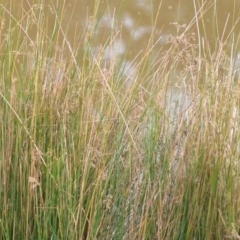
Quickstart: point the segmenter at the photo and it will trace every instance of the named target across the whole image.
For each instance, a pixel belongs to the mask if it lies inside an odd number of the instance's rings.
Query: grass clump
[[[235,51],[229,37],[224,42],[220,42],[214,53],[196,41],[188,28],[176,37],[170,37],[169,48],[162,56],[153,56],[155,47],[152,35],[146,50],[135,64],[136,75],[130,82],[123,73],[124,59],[114,58],[107,66],[103,66],[104,54],[113,42],[120,37],[118,32],[112,32],[106,44],[97,54],[93,54],[91,43],[97,27],[97,15],[92,16],[96,21],[89,26],[80,44],[73,49],[62,26],[63,13],[60,8],[38,3],[31,7],[27,12],[22,9],[14,11],[2,4],[1,19],[10,19],[4,22],[6,31],[0,32],[2,41],[1,47],[0,118],[1,125],[0,134],[0,239],[7,239],[228,239],[239,239],[239,158],[240,154],[239,141],[239,97],[240,87],[232,59]],[[53,32],[49,33],[47,18],[42,18],[46,8],[54,14]],[[181,74],[175,75],[180,66]],[[198,11],[193,26],[198,20]]]

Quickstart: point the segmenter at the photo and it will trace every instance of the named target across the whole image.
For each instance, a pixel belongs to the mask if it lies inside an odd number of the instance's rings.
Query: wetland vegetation
[[[75,33],[75,43],[69,41],[67,35],[68,27],[64,26],[64,1],[54,4],[44,0],[31,5],[27,11],[13,3],[1,1],[0,8],[1,29],[0,84],[0,239],[150,239],[240,239],[240,128],[239,124],[240,84],[235,63],[239,38],[235,34],[235,24],[240,20],[236,17],[228,34],[218,32],[216,22],[211,26],[215,36],[215,49],[210,49],[202,30],[209,27],[203,17],[208,10],[216,7],[217,1],[195,1],[195,17],[188,25],[182,26],[175,24],[177,34],[167,37],[167,48],[156,52],[155,26],[161,10],[161,1],[157,12],[152,17],[151,33],[145,46],[133,61],[134,73],[129,75],[124,55],[120,58],[114,52],[119,50],[117,44],[112,52],[111,61],[105,62],[105,55],[114,43],[122,36],[115,14],[111,31],[96,52],[92,47],[100,18],[97,0],[89,14],[88,24],[84,28],[84,34]],[[50,25],[48,15],[54,20]]]

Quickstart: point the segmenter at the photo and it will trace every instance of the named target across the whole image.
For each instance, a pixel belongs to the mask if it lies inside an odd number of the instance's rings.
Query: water
[[[206,1],[200,0],[191,1],[187,0],[162,0],[154,0],[150,1],[146,0],[124,0],[126,1],[113,0],[109,1],[105,0],[98,1],[80,0],[68,0],[65,5],[64,12],[64,17],[62,25],[64,29],[68,29],[66,37],[72,45],[75,45],[76,32],[84,34],[84,28],[91,25],[91,18],[97,9],[98,26],[94,37],[93,48],[98,48],[104,44],[110,33],[116,34],[120,31],[116,37],[119,46],[119,50],[118,54],[120,57],[127,53],[128,60],[133,60],[140,51],[145,48],[148,43],[154,25],[155,26],[154,35],[154,42],[156,42],[156,49],[167,48],[167,36],[180,34],[184,29],[178,29],[174,23],[177,23],[182,26],[189,26],[195,17],[197,11],[199,15],[200,38],[209,43],[213,50],[216,43],[216,38],[226,39],[232,28],[233,24],[236,24],[234,31],[236,39],[240,32],[240,24],[238,20],[240,9],[240,1],[217,0],[217,1],[210,0]],[[59,5],[57,0],[45,1],[41,6],[45,6],[49,24],[53,26],[54,22],[54,11],[48,11]],[[16,7],[20,8],[22,7],[28,11],[31,7],[39,5],[33,1],[25,0],[20,3],[16,0]],[[188,31],[198,34],[195,23]],[[157,22],[154,20],[158,14]],[[111,58],[111,53],[107,57]]]
[[[68,0],[65,5],[62,26],[70,45],[74,47],[78,45],[78,41],[82,41],[86,28],[90,28],[93,20],[94,12],[97,12],[97,17],[98,21],[97,26],[91,46],[93,54],[97,55],[103,47],[111,34],[115,39],[106,50],[103,59],[107,66],[112,59],[124,58],[123,66],[125,66],[122,70],[126,78],[126,85],[130,84],[136,76],[136,63],[143,50],[148,46],[150,37],[153,32],[152,41],[154,45],[153,51],[156,57],[161,55],[168,47],[167,40],[169,35],[175,36],[179,35],[185,31],[189,33],[195,33],[197,42],[209,47],[213,53],[218,43],[215,39],[226,40],[231,32],[235,38],[230,39],[235,43],[234,53],[238,53],[238,38],[240,31],[240,22],[238,21],[240,10],[240,1],[219,0],[215,1],[211,0],[206,1],[200,0],[188,1],[190,0],[151,0],[127,0],[123,1],[117,0],[103,0],[99,1],[79,0]],[[169,89],[169,92],[166,103],[173,111],[170,115],[183,113],[188,107],[191,101],[189,95],[183,90]],[[32,1],[27,0],[25,1],[16,1],[15,7],[20,9],[23,8],[27,11],[32,7],[40,7],[45,9],[49,24],[49,33],[54,24],[55,16],[54,12],[59,3],[57,0],[49,1],[43,1],[44,4],[39,5]],[[235,71],[237,72],[240,65],[240,60],[235,56],[237,60],[233,60],[235,63]],[[196,20],[195,15],[199,16],[198,25],[191,23]],[[80,33],[76,39],[76,32]],[[5,16],[10,18],[10,14]],[[234,29],[231,28],[235,25]]]

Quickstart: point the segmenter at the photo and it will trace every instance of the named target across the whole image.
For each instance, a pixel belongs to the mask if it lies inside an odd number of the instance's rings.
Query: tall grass
[[[97,10],[99,5],[95,5],[94,16],[78,46],[72,47],[62,26],[63,13],[62,6],[55,7],[39,2],[26,11],[21,8],[14,10],[12,6],[1,4],[1,23],[0,120],[1,124],[0,135],[0,239],[7,239],[229,239],[240,239],[240,211],[239,158],[240,154],[239,101],[240,84],[234,70],[233,57],[237,54],[231,34],[224,42],[220,41],[213,54],[204,43],[196,41],[190,31],[190,26],[181,34],[169,39],[169,48],[162,57],[151,55],[155,48],[152,36],[146,50],[136,64],[137,76],[127,83],[121,65],[124,65],[124,59],[114,58],[107,67],[102,65],[104,54],[120,33],[114,30],[99,53],[93,54],[91,44],[98,25]],[[200,28],[201,23],[202,6],[196,6],[196,17],[191,25]],[[177,92],[177,96],[187,96],[188,102],[187,107],[181,108],[181,100],[172,96],[174,88]],[[54,14],[55,21],[50,32],[47,13]],[[181,73],[178,77],[173,75],[181,65]]]

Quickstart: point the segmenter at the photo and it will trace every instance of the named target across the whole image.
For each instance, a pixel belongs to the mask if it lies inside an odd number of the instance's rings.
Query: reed
[[[20,8],[14,10],[14,4],[1,4],[1,16],[0,97],[0,201],[0,239],[228,239],[239,239],[240,204],[239,159],[240,154],[239,101],[240,83],[234,70],[235,44],[238,39],[234,39],[233,30],[226,39],[220,37],[215,51],[211,52],[201,40],[190,32],[193,25],[198,29],[206,27],[201,19],[205,3],[195,7],[196,15],[191,24],[175,37],[169,38],[169,49],[162,55],[154,55],[155,43],[152,35],[146,48],[135,63],[136,74],[130,81],[124,74],[124,59],[118,59],[117,54],[108,65],[104,66],[104,52],[121,36],[118,31],[113,30],[102,49],[97,54],[93,52],[91,45],[98,26],[98,6],[96,1],[91,21],[78,45],[73,47],[67,39],[67,30],[62,27],[64,4],[56,7],[38,2],[27,11]],[[55,22],[49,35],[48,12],[54,15]],[[181,75],[174,74],[181,67]]]

